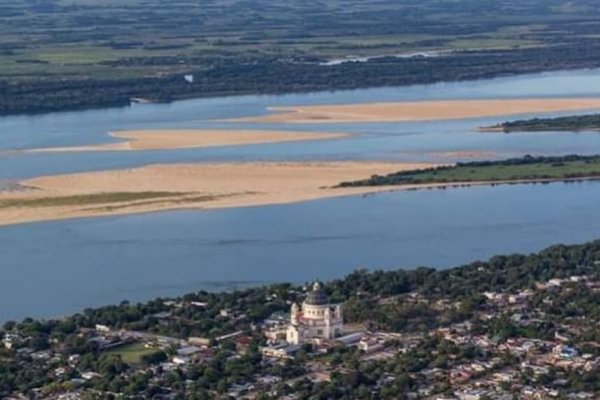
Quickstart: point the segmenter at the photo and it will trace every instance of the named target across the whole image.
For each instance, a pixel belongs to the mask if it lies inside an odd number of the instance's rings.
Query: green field
[[[524,2],[517,0],[484,1],[386,0],[366,4],[360,0],[306,1],[295,0],[277,3],[268,0],[244,1],[209,0],[205,1],[181,0],[166,3],[156,0],[101,1],[97,0],[55,0],[39,1],[17,0],[12,2],[0,1],[0,77],[34,77],[59,74],[81,79],[92,76],[109,80],[115,75],[132,78],[159,73],[176,73],[192,67],[206,67],[214,57],[236,58],[245,57],[317,58],[324,59],[349,56],[371,56],[419,51],[451,49],[508,49],[531,46],[546,46],[548,38],[558,44],[567,38],[558,28],[570,22],[569,41],[579,37],[588,39],[594,37],[589,25],[600,12],[600,7],[592,0],[582,0],[579,8],[562,8],[541,0]],[[122,63],[117,68],[112,62]]]
[[[600,178],[600,156],[536,157],[530,157],[500,161],[461,163],[454,166],[433,168],[422,170],[400,172],[384,176],[374,176],[368,179],[340,184],[340,187],[370,186],[456,183],[512,181],[559,180],[577,178]]]
[[[121,357],[122,361],[129,364],[139,364],[143,356],[152,354],[157,352],[157,349],[145,347],[143,343],[136,342],[136,343],[124,345],[105,352],[107,353],[105,354],[114,355]]]

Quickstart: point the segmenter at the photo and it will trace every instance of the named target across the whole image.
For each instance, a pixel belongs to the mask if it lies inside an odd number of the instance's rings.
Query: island
[[[354,180],[375,174],[385,174],[400,170],[412,170],[431,167],[435,164],[386,162],[321,161],[317,162],[245,162],[178,164],[157,164],[134,168],[37,177],[21,181],[0,192],[0,226],[27,222],[152,212],[183,209],[209,209],[283,204],[334,197],[370,193],[388,189],[382,188],[354,188],[338,189],[334,188],[340,181]]]
[[[381,186],[420,187],[437,187],[504,183],[521,183],[563,181],[589,179],[600,179],[600,155],[588,156],[573,155],[550,157],[527,155],[521,158],[495,161],[476,161],[447,166],[439,166],[427,169],[412,171],[401,171],[386,175],[375,175],[363,180],[342,182],[337,186],[341,188]]]
[[[561,131],[596,131],[600,129],[600,114],[592,114],[588,115],[568,116],[552,118],[536,118],[524,120],[508,121],[493,126],[480,128],[483,131],[502,132],[506,133],[517,132]]]
[[[485,185],[585,180],[600,179],[600,155],[591,156],[570,155],[551,157],[526,157],[496,161],[480,161],[445,165],[441,164],[356,161],[285,162],[245,162],[150,165],[134,168],[37,177],[14,183],[0,192],[0,226],[39,221],[59,220],[86,217],[96,217],[188,209],[215,209],[283,204],[344,196],[372,194],[386,191]]]

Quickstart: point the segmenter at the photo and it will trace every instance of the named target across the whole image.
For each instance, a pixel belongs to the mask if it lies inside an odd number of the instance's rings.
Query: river
[[[536,251],[552,243],[573,243],[600,238],[600,183],[594,182],[425,190],[323,200],[296,204],[211,211],[183,211],[20,225],[0,228],[0,321],[27,317],[52,317],[123,300],[142,301],[158,296],[172,296],[199,289],[226,290],[269,282],[288,281],[299,282],[340,277],[357,268],[406,268],[424,265],[445,268],[503,253]],[[406,160],[457,161],[468,151],[503,157],[531,154],[600,153],[600,135],[596,133],[530,133],[507,135],[476,132],[478,126],[497,123],[508,118],[492,118],[414,123],[271,125],[267,128],[349,132],[356,134],[348,139],[170,151],[27,154],[11,151],[19,149],[90,144],[111,141],[105,134],[113,130],[172,128],[266,128],[259,124],[214,122],[219,119],[264,114],[268,106],[410,100],[491,98],[599,96],[600,70],[587,70],[529,75],[480,81],[321,93],[205,99],[111,109],[0,118],[0,183],[39,175],[131,167],[153,163],[201,162],[231,160]]]

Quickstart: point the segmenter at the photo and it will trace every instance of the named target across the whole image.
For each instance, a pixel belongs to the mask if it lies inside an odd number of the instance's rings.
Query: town
[[[85,312],[68,318],[49,321],[28,320],[4,323],[0,356],[0,396],[9,399],[85,399],[116,398],[199,399],[261,399],[398,398],[435,400],[514,399],[597,399],[600,393],[600,336],[600,241],[580,246],[555,246],[533,256],[498,256],[485,263],[480,262],[446,271],[420,269],[409,271],[372,272],[358,271],[342,280],[322,284],[317,282],[301,287],[285,284],[220,294],[200,292],[175,299],[159,299],[146,304],[123,304]]]

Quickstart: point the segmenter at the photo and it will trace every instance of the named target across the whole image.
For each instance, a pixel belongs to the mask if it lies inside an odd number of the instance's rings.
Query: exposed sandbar
[[[478,150],[458,150],[456,151],[446,151],[434,152],[426,153],[427,156],[432,157],[448,158],[457,159],[482,159],[486,158],[488,159],[498,157],[496,153],[490,151]]]
[[[343,133],[327,133],[284,131],[254,130],[213,130],[200,129],[196,130],[148,130],[111,132],[110,136],[126,140],[121,142],[84,146],[58,147],[25,150],[29,152],[70,152],[93,151],[127,151],[164,150],[243,145],[314,140],[334,139],[348,136]]]
[[[516,99],[472,100],[426,101],[331,105],[300,106],[292,107],[273,107],[269,109],[275,113],[269,115],[237,119],[249,122],[274,123],[335,123],[368,122],[392,122],[442,120],[489,117],[536,113],[544,113],[568,111],[578,111],[600,109],[600,98],[549,98],[547,99]]]
[[[331,197],[380,192],[390,188],[332,188],[341,182],[367,178],[375,174],[383,175],[398,171],[432,167],[432,164],[405,163],[340,162],[280,162],[276,163],[234,163],[210,164],[154,165],[133,169],[85,173],[35,178],[21,182],[22,186],[30,189],[17,192],[0,192],[0,225],[71,218],[138,213],[189,208],[199,208],[208,209],[290,203]]]

